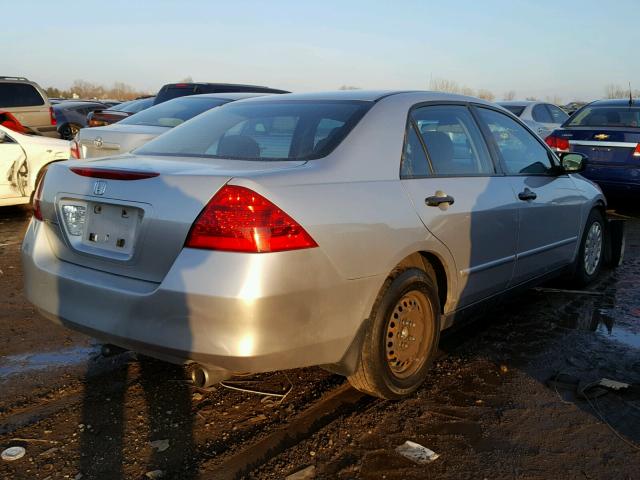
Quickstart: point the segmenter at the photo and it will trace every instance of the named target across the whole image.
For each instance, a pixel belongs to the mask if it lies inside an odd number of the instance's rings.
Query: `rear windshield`
[[[18,107],[41,106],[45,104],[44,99],[35,87],[29,84],[23,83],[6,83],[0,82],[0,107]]]
[[[154,104],[159,104],[168,100],[197,93],[197,85],[189,84],[182,85],[176,85],[166,86],[162,88],[158,93],[155,99]]]
[[[638,127],[640,126],[640,108],[628,106],[586,106],[571,117],[565,125],[576,127]]]
[[[141,111],[151,106],[153,103],[155,97],[148,97],[150,98],[139,99],[125,102],[121,103],[109,108],[110,111],[120,111],[130,113],[136,113]]]
[[[323,157],[332,151],[345,137],[371,106],[373,102],[347,101],[273,101],[267,102],[250,101],[231,103],[203,114],[192,121],[157,138],[134,152],[138,154],[179,156],[271,161],[284,160],[308,160]]]
[[[526,107],[525,106],[515,105],[501,105],[501,106],[515,115],[519,117],[523,112]]]
[[[205,111],[228,102],[227,100],[212,98],[203,98],[189,97],[175,99],[149,108],[124,119],[119,124],[159,126],[166,127],[174,127],[196,116]]]

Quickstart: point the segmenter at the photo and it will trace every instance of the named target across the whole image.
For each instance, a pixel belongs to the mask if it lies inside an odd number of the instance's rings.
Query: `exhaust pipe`
[[[191,372],[191,379],[193,384],[198,388],[208,388],[232,377],[232,372],[218,367],[207,366],[195,363],[193,363],[190,368]]]

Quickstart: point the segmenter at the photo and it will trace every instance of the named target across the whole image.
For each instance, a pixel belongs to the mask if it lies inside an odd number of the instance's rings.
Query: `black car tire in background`
[[[73,140],[76,135],[82,127],[73,123],[69,123],[62,126],[59,130],[60,135],[62,139],[69,140]]]

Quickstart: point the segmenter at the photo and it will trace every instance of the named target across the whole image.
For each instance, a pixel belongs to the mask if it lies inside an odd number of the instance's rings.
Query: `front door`
[[[514,198],[519,203],[519,233],[515,274],[513,280],[514,285],[543,274],[568,264],[572,261],[579,241],[581,206],[585,199],[568,175],[557,175],[552,173],[552,155],[545,145],[521,125],[506,115],[488,108],[477,108],[480,117],[488,128],[501,161],[503,169],[512,187]]]
[[[481,132],[466,105],[433,105],[413,109],[410,115],[401,170],[402,183],[425,227],[449,249],[456,263],[459,290],[457,307],[464,307],[501,291],[508,285],[514,269],[517,234],[517,206],[513,200],[513,191],[508,178],[497,174]]]

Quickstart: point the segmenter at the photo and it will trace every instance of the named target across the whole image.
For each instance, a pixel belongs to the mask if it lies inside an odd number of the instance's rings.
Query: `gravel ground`
[[[411,398],[394,402],[363,398],[346,387],[342,378],[314,368],[257,376],[260,387],[281,393],[293,385],[283,402],[219,387],[209,392],[198,391],[186,383],[184,369],[127,353],[103,359],[94,340],[51,324],[39,316],[23,298],[18,246],[30,215],[27,208],[0,208],[0,393],[0,449],[16,445],[26,448],[26,456],[13,462],[0,461],[0,479],[149,478],[155,470],[170,479],[231,478],[235,470],[246,478],[276,479],[313,465],[316,478],[339,479],[464,479],[640,479],[640,387],[636,386],[584,400],[574,389],[550,386],[547,381],[562,372],[586,384],[604,377],[640,385],[640,220],[629,221],[627,258],[620,269],[602,274],[591,295],[534,290],[524,293],[441,340],[442,355],[423,387]],[[427,465],[418,465],[398,455],[394,449],[408,439],[434,450],[440,457]]]

